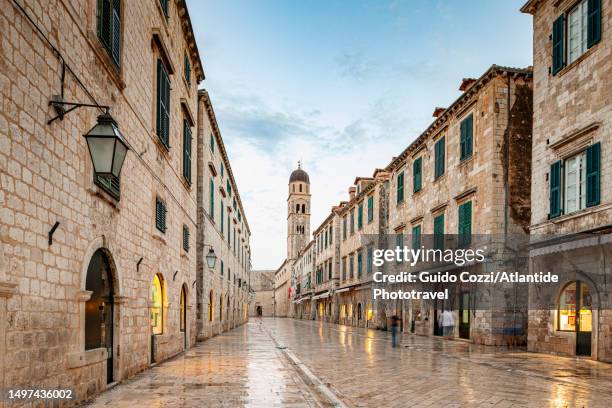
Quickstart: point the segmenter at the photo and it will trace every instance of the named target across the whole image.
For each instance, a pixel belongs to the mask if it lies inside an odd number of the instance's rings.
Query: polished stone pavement
[[[252,319],[249,323],[198,345],[186,353],[146,371],[102,394],[86,406],[105,407],[295,407],[330,406],[329,392],[348,407],[405,407],[409,406],[448,407],[474,406],[483,407],[612,407],[612,365],[583,359],[567,358],[473,345],[465,342],[408,335],[403,335],[401,347],[392,349],[388,333],[317,322],[286,319]],[[327,389],[327,394],[314,386],[312,374]]]

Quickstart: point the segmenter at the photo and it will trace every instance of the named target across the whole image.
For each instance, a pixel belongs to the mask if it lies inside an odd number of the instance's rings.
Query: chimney
[[[472,78],[463,78],[461,84],[459,88],[460,91],[465,91],[476,82],[476,79]]]
[[[355,197],[356,191],[356,187],[352,186],[348,189],[350,200],[353,200]]]
[[[436,118],[440,116],[446,109],[442,107],[436,107],[434,110],[433,114],[432,116]]]

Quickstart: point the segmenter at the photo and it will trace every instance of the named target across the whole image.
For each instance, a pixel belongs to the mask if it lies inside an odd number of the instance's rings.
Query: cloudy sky
[[[458,86],[463,77],[478,77],[492,64],[522,67],[531,65],[531,16],[518,12],[525,0],[371,1],[225,0],[187,0],[207,79],[200,85],[209,91],[238,185],[252,233],[253,267],[257,269],[276,269],[286,255],[286,203],[288,177],[300,159],[310,176],[312,197],[311,231],[327,217],[332,205],[347,197],[347,189],[357,176],[370,176],[375,168],[384,166],[430,124],[434,107],[447,106],[459,96]]]

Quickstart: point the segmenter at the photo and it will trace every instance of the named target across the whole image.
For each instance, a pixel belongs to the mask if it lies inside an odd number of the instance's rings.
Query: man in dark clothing
[[[398,345],[398,341],[399,321],[399,317],[395,315],[394,314],[391,318],[391,322],[392,342],[392,347],[397,347]]]

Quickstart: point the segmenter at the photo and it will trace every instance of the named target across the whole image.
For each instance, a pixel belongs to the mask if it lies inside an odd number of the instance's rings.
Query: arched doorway
[[[256,306],[256,312],[258,317],[262,317],[263,314],[262,307],[263,306],[260,305]]]
[[[187,322],[187,294],[186,287],[184,284],[181,288],[180,299],[180,331],[184,338],[184,349],[188,348]]]
[[[114,293],[113,288],[111,266],[107,256],[102,249],[98,249],[93,255],[88,266],[86,280],[86,290],[92,292],[90,299],[86,302],[85,309],[85,350],[101,348],[106,348],[107,352],[107,383],[113,382],[113,300]]]
[[[165,302],[164,283],[163,278],[160,274],[156,274],[153,279],[151,286],[151,299],[150,297],[151,305],[150,311],[151,327],[151,363],[155,363],[156,347],[155,336],[163,334],[164,326],[164,306]]]
[[[567,284],[563,289],[560,294],[558,302],[557,319],[557,327],[559,331],[576,332],[576,355],[591,356],[592,324],[592,296],[590,287],[585,282],[579,281],[574,281]]]
[[[209,293],[208,315],[208,318],[209,322],[212,322],[214,318],[214,295],[212,289]]]

